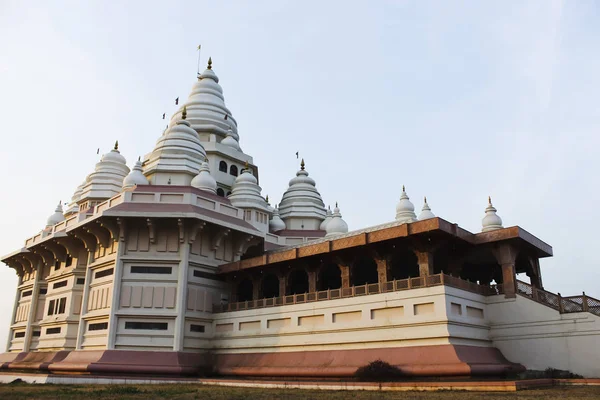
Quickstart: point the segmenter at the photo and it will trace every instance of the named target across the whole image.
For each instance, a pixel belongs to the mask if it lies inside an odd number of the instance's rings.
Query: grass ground
[[[15,399],[88,399],[92,400],[103,399],[164,399],[255,400],[318,400],[322,399],[333,400],[385,400],[389,399],[468,400],[476,399],[497,400],[535,400],[551,400],[600,399],[600,386],[576,387],[557,387],[546,389],[527,390],[509,393],[451,392],[379,392],[357,391],[326,391],[291,389],[254,389],[198,385],[192,384],[166,385],[128,385],[124,386],[108,385],[48,385],[19,383],[0,385],[0,400]]]

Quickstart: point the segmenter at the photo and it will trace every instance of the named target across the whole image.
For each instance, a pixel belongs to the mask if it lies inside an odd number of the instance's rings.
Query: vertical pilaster
[[[189,243],[185,240],[180,246],[180,258],[178,278],[177,297],[177,315],[175,321],[174,338],[173,351],[183,351],[183,342],[185,330],[185,315],[186,305],[187,281],[189,266]]]
[[[281,297],[286,295],[287,293],[286,288],[287,290],[287,278],[285,274],[283,273],[282,273],[278,275],[279,281],[279,296]]]
[[[516,276],[514,263],[507,263],[502,265],[503,289],[505,294],[505,298],[512,298],[516,297]]]
[[[76,350],[81,350],[82,346],[83,338],[84,333],[85,335],[85,321],[84,317],[87,312],[90,287],[92,276],[92,272],[90,266],[94,260],[94,249],[88,251],[88,262],[86,266],[86,273],[84,283],[84,287],[82,295],[82,302],[80,315],[78,329],[76,345]],[[113,284],[113,299],[116,295],[117,289]]]
[[[253,291],[252,300],[258,300],[261,296],[260,297],[261,287],[261,281],[260,277],[253,277],[252,280],[253,287]]]
[[[32,290],[31,303],[25,332],[23,352],[28,352],[30,347],[30,343],[32,335],[32,325],[35,318],[37,308],[39,293],[39,281],[42,274],[43,266],[43,261],[39,260],[37,263],[36,272],[33,286]]]
[[[17,286],[14,300],[13,305],[13,310],[10,322],[11,327],[15,323],[15,319],[19,301],[20,297],[20,292],[19,287],[22,283],[23,275],[24,272],[19,273],[17,270],[18,277]],[[13,330],[9,327],[9,333],[6,346],[6,352],[8,352],[10,348],[11,343],[14,336]]]
[[[317,291],[317,270],[313,268],[309,268],[308,270],[307,268],[308,279],[308,283],[309,287],[308,292],[312,293]]]
[[[121,288],[123,269],[123,265],[122,256],[124,255],[125,247],[125,241],[119,241],[118,244],[114,270],[113,288],[111,304],[109,315],[109,323],[107,338],[107,349],[112,350],[115,348],[117,325],[118,323],[116,313],[119,307],[119,296]]]

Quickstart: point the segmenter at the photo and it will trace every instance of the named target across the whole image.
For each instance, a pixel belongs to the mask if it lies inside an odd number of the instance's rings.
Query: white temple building
[[[472,233],[433,214],[426,198],[418,216],[404,186],[396,188],[400,200],[388,223],[365,228],[349,227],[342,217],[343,199],[331,210],[324,201],[303,160],[274,208],[262,194],[257,163],[241,149],[237,120],[226,106],[222,87],[209,59],[207,69],[198,76],[189,94],[147,156],[128,164],[116,143],[76,189],[66,209],[47,198],[50,216],[37,234],[25,240],[24,246],[1,259],[20,276],[6,352],[0,355],[0,369],[39,370],[61,373],[215,374],[241,376],[295,376],[350,377],[358,368],[380,358],[398,367],[406,376],[502,376],[528,369],[560,368],[588,376],[600,376],[600,347],[600,301],[586,295],[563,297],[543,289],[540,259],[552,256],[552,247],[518,226],[504,227],[490,198],[483,214],[481,232]],[[530,282],[517,281],[516,273],[526,273]]]

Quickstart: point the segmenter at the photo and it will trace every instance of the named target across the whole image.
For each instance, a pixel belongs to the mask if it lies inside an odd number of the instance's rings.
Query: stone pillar
[[[317,291],[317,270],[313,268],[308,268],[307,271],[308,277],[309,293],[312,293]]]
[[[502,264],[503,289],[505,294],[505,298],[512,298],[516,297],[516,276],[514,263],[508,263],[506,264]]]
[[[11,327],[15,322],[16,314],[19,303],[21,292],[18,287],[23,283],[23,276],[24,272],[19,273],[18,269],[14,269],[17,271],[18,279],[17,283],[17,287],[13,304],[13,309],[12,316],[10,322]],[[9,352],[10,347],[12,341],[14,337],[14,330],[9,328],[9,332],[7,340],[6,348],[6,352]]]
[[[257,300],[261,297],[260,295],[261,283],[261,279],[259,278],[254,278],[250,279],[252,280],[253,289],[252,300]]]
[[[278,275],[279,281],[279,297],[282,297],[286,295],[287,293],[287,278],[285,274],[283,273],[282,273]]]
[[[337,265],[340,269],[341,273],[341,277],[342,289],[350,288],[351,284],[351,270],[350,266],[344,265]]]
[[[535,258],[531,258],[530,261],[531,270],[531,274],[529,276],[531,281],[531,285],[536,288],[541,289],[543,289],[543,287],[540,268],[539,265],[539,259]]]
[[[185,241],[180,244],[180,259],[178,275],[178,280],[176,300],[176,307],[177,313],[175,323],[173,349],[175,351],[183,351],[183,344],[185,333],[185,318],[187,294],[187,282],[189,267],[189,260],[190,246],[188,241]]]
[[[433,257],[433,251],[419,251],[415,250],[414,252],[418,259],[419,269],[419,277],[426,277],[434,274]]]
[[[375,258],[375,261],[377,265],[378,279],[378,283],[381,285],[387,282],[388,282],[388,263],[386,259],[382,258]]]
[[[517,256],[517,249],[513,246],[507,243],[501,243],[491,249],[501,267],[503,283],[503,289],[505,294],[505,298],[512,298],[516,297],[516,276],[515,263]]]

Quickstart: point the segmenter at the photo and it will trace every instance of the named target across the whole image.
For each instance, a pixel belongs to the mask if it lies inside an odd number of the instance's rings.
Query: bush
[[[359,380],[364,381],[385,381],[396,380],[402,375],[400,369],[387,363],[381,360],[375,360],[366,365],[361,367],[356,370],[355,375]]]
[[[556,369],[549,367],[544,371],[545,375],[548,378],[559,379],[580,379],[584,378],[584,377],[578,374],[572,373],[571,371]]]

